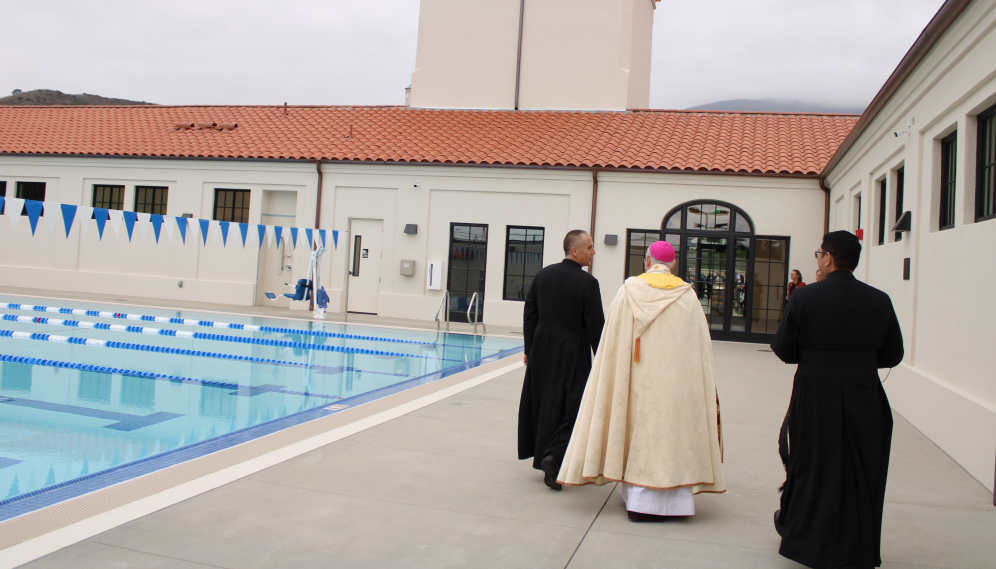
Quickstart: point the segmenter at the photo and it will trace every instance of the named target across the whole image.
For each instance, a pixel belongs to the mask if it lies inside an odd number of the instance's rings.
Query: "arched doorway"
[[[785,237],[756,236],[754,223],[746,212],[733,204],[715,200],[698,200],[675,207],[662,219],[661,236],[674,246],[678,259],[677,275],[691,284],[698,295],[708,322],[712,339],[754,342],[770,342],[781,317],[788,271],[788,253],[789,239]]]

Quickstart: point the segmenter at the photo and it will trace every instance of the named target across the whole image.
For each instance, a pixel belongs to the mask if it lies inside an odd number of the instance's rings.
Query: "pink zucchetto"
[[[675,252],[673,247],[668,241],[658,241],[650,245],[649,250],[648,250],[653,259],[666,263],[672,263],[675,259]]]

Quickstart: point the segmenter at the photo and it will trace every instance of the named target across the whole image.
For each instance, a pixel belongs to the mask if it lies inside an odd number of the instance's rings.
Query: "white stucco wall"
[[[621,110],[649,107],[650,64],[654,9],[653,0],[543,0],[525,2],[523,21],[519,109]],[[520,0],[501,0],[486,2],[479,0],[421,0],[416,69],[412,77],[411,106],[419,108],[514,109]]]
[[[862,194],[861,226],[866,230],[863,257],[856,275],[890,294],[900,319],[906,347],[906,358],[884,384],[894,408],[921,430],[989,489],[993,489],[996,440],[996,358],[990,325],[996,315],[996,297],[988,292],[996,274],[996,220],[974,222],[976,116],[996,102],[996,3],[992,0],[974,1],[943,36],[828,176],[834,202],[841,197],[842,209],[833,208],[832,228],[855,229],[858,216],[854,196]],[[905,210],[912,212],[912,232],[897,243],[890,233],[884,245],[877,245],[878,213],[878,180],[887,179],[887,230],[894,220],[895,171],[905,167]],[[957,129],[955,228],[939,231],[940,139]],[[903,280],[903,259],[911,259],[911,280]],[[910,119],[915,119],[911,135],[894,136],[893,132],[907,130]]]

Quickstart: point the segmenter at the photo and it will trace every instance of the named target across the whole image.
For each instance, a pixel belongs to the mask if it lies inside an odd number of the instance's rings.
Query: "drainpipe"
[[[824,228],[824,234],[829,232],[830,201],[831,190],[825,183],[825,179],[822,177],[818,178],[820,188],[825,192],[825,205]]]
[[[597,170],[593,169],[592,171],[592,201],[591,210],[590,235],[593,240],[595,239],[595,229],[596,213],[597,201],[598,185]],[[589,265],[589,275],[593,270],[593,257]]]
[[[318,178],[317,183],[316,213],[315,224],[315,230],[317,231],[320,226],[320,218],[322,198],[323,182],[322,160],[316,160],[316,166]],[[315,295],[318,291],[313,289],[311,296],[311,303],[309,309],[310,311],[314,311]],[[317,245],[312,246],[317,250]],[[316,280],[319,280],[316,275],[315,274]]]
[[[524,9],[524,0],[520,0],[520,14],[518,30],[518,38],[517,59],[515,85],[514,110],[518,110],[519,106],[519,93],[520,79],[522,44],[523,31]]]

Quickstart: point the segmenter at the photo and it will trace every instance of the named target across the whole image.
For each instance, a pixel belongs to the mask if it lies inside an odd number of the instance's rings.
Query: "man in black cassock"
[[[533,458],[533,467],[544,471],[544,481],[551,489],[560,490],[561,486],[556,479],[571,436],[591,367],[591,353],[597,349],[604,322],[600,291],[597,280],[581,268],[590,265],[594,253],[593,240],[587,232],[573,229],[564,239],[565,258],[561,263],[545,267],[536,274],[528,292],[524,309],[525,377],[520,403],[518,423],[518,455],[520,460]]]
[[[779,439],[779,450],[787,472],[779,510],[775,512],[775,526],[782,539],[779,554],[812,568],[868,568],[880,566],[881,527],[893,425],[891,409],[877,371],[899,365],[905,353],[900,328],[889,295],[855,279],[852,273],[860,257],[861,243],[848,231],[836,231],[825,235],[816,257],[825,279],[796,290],[791,296],[771,348],[785,363],[798,364],[790,404]]]

